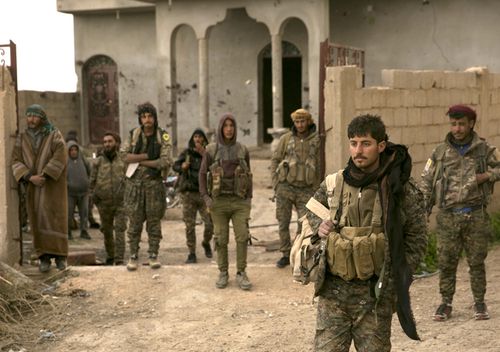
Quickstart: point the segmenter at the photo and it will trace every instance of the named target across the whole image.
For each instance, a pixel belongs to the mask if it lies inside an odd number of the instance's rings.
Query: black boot
[[[196,254],[194,253],[189,253],[189,254],[185,262],[187,264],[193,264],[197,262]]]
[[[39,271],[43,273],[50,271],[51,263],[51,259],[49,255],[45,254],[39,257],[40,262],[39,267]]]
[[[212,258],[213,256],[211,247],[209,242],[205,243],[206,242],[202,242],[202,247],[203,247],[205,252],[205,256],[208,258]]]
[[[278,260],[276,264],[277,267],[279,268],[283,268],[289,265],[290,265],[290,261],[288,256],[284,256]]]

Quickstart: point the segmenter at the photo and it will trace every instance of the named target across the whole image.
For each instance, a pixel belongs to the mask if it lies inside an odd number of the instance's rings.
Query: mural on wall
[[[84,94],[86,98],[86,109],[89,125],[89,137],[90,143],[100,144],[104,135],[108,131],[119,133],[118,93],[117,66],[115,62],[110,58],[103,55],[95,56],[88,60],[84,66]]]

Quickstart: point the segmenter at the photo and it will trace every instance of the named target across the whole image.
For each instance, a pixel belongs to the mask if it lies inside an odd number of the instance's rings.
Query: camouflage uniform
[[[90,188],[92,197],[98,209],[101,221],[100,231],[104,234],[104,243],[107,255],[107,262],[123,263],[124,259],[125,245],[125,233],[127,226],[127,218],[123,202],[124,184],[125,173],[124,164],[118,154],[110,159],[105,153],[96,159],[92,172],[90,182]]]
[[[327,269],[324,282],[317,285],[316,291],[319,296],[315,343],[315,351],[349,352],[352,339],[358,351],[390,351],[391,347],[390,339],[392,315],[396,300],[394,282],[388,241],[385,241],[385,249],[384,274],[382,280],[382,289],[377,299],[374,295],[374,288],[377,277],[366,280],[355,279],[347,281],[333,274]],[[408,265],[411,271],[415,269],[425,252],[426,246],[426,235],[425,210],[422,195],[411,180],[404,185],[405,194],[401,208],[401,218],[403,225],[405,254]],[[379,191],[377,185],[373,183],[363,188],[361,192],[349,196],[352,198],[342,197],[346,210],[348,225],[356,227],[369,225],[372,220],[372,210],[375,199],[374,193]],[[326,183],[322,182],[313,197],[328,208],[328,195]],[[322,220],[308,210],[307,217],[313,229],[317,229]],[[366,203],[365,199],[372,199]]]
[[[213,235],[213,225],[205,203],[200,196],[199,192],[191,192],[187,191],[181,193],[183,216],[183,220],[186,226],[186,243],[190,253],[196,253],[196,233],[195,229],[197,212],[199,212],[202,220],[205,225],[203,236],[203,243],[209,244]]]
[[[144,221],[146,221],[146,230],[148,234],[149,255],[156,257],[158,254],[160,242],[162,238],[161,227],[161,218],[163,217],[166,207],[166,195],[162,180],[162,176],[172,164],[171,153],[171,143],[169,135],[164,131],[157,127],[155,132],[157,142],[161,145],[160,156],[159,156],[156,169],[149,168],[145,166],[139,166],[132,176],[126,179],[125,185],[124,200],[126,212],[129,217],[129,225],[128,238],[130,251],[130,255],[137,257],[139,250],[139,245]],[[122,147],[121,152],[123,157],[129,153],[133,153],[139,138],[142,138],[142,150],[138,153],[147,153],[147,144],[146,137],[139,126],[131,131],[127,141]]]
[[[297,213],[297,218],[301,218],[305,214],[306,210],[305,205],[319,185],[320,162],[319,161],[319,137],[314,124],[309,125],[309,135],[303,139],[299,138],[296,133],[295,127],[289,132],[282,136],[274,153],[271,160],[271,175],[276,198],[276,217],[279,223],[280,250],[286,258],[289,256],[291,246],[290,231],[289,229],[293,206],[295,206]],[[301,226],[299,222],[297,232],[301,232]]]
[[[486,290],[486,277],[484,261],[487,255],[488,243],[491,233],[486,207],[490,199],[493,183],[500,179],[500,152],[479,137],[477,133],[473,132],[472,140],[469,148],[461,153],[451,142],[451,134],[447,136],[446,140],[434,150],[422,174],[421,188],[423,192],[429,213],[435,203],[440,210],[437,216],[438,263],[440,271],[440,292],[443,303],[452,303],[456,282],[456,272],[460,254],[464,249],[470,269],[471,287],[475,303],[483,303]],[[488,172],[490,176],[489,181],[478,186],[476,179],[476,173]]]

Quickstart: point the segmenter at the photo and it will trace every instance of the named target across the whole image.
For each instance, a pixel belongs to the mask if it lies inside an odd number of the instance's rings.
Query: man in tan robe
[[[18,135],[12,156],[12,168],[15,179],[18,183],[24,183],[26,190],[26,205],[33,238],[34,251],[40,260],[40,272],[49,272],[51,264],[51,258],[55,258],[56,267],[60,270],[65,269],[68,252],[67,225],[67,184],[66,177],[67,151],[62,134],[50,123],[42,106],[33,103],[26,111],[27,123],[27,129]]]

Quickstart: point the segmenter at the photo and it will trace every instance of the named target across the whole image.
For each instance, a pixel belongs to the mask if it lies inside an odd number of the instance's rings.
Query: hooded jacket
[[[206,149],[207,151],[203,157],[199,174],[199,190],[202,197],[208,196],[207,181],[207,175],[209,168],[215,161],[215,154],[217,154],[219,158],[221,167],[223,168],[224,176],[222,182],[227,186],[233,182],[235,169],[240,163],[238,156],[240,149],[243,148],[245,156],[244,159],[249,169],[250,169],[250,160],[248,151],[246,147],[238,142],[237,141],[237,124],[233,115],[229,113],[225,113],[220,119],[217,131],[217,142],[209,144]],[[229,119],[234,123],[234,134],[231,140],[227,141],[224,138],[223,130],[224,122]],[[252,198],[253,189],[251,184],[245,198]],[[214,150],[213,156],[209,151],[210,150]]]
[[[84,195],[88,193],[89,187],[90,166],[81,154],[79,145],[74,141],[69,141],[67,144],[68,155],[67,170],[67,179],[68,195],[73,196],[80,196]],[[78,154],[76,158],[72,158],[69,154],[69,150],[75,146],[78,148]]]
[[[177,187],[180,192],[186,191],[193,192],[199,192],[199,172],[203,156],[195,149],[194,136],[197,134],[202,136],[204,140],[203,144],[205,148],[209,141],[202,129],[196,129],[193,133],[188,143],[188,147],[182,152],[174,163],[173,168],[180,176]],[[182,164],[188,159],[190,164],[187,170],[182,170]]]

